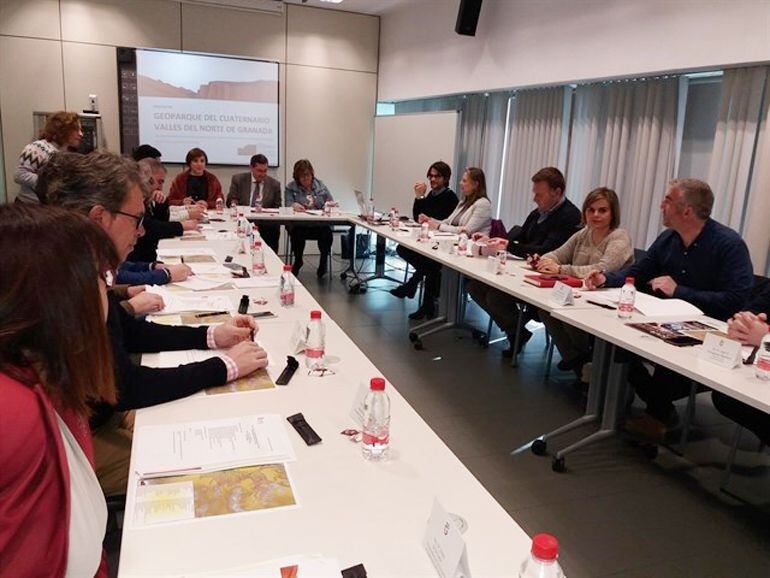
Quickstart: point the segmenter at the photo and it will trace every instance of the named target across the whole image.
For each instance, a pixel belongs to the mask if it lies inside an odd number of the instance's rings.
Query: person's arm
[[[118,270],[117,277],[117,283],[131,285],[160,285],[167,284],[170,280],[170,274],[164,269],[153,269],[146,263],[138,263],[124,262]],[[144,268],[131,267],[128,265],[142,265]]]
[[[620,270],[633,256],[633,250],[631,240],[627,233],[622,230],[617,230],[611,233],[612,237],[608,242],[602,255],[598,262],[592,264],[579,266],[567,264],[560,267],[560,273],[573,276],[579,278],[585,278],[592,270],[599,270],[603,272]]]
[[[674,234],[672,230],[662,234],[656,239],[642,258],[628,267],[618,271],[608,271],[604,273],[606,280],[603,287],[620,287],[625,283],[625,278],[629,276],[634,277],[635,281],[635,286],[639,289],[650,289],[646,286],[650,280],[660,275],[660,264],[662,261],[662,254],[664,246],[668,243],[669,234]]]
[[[710,262],[717,270],[714,288],[706,290],[697,289],[678,284],[673,293],[673,297],[687,301],[700,309],[707,315],[721,320],[725,320],[744,308],[750,295],[753,279],[753,272],[748,250],[743,240],[737,239],[728,243]]]
[[[462,229],[469,235],[486,230],[488,232],[491,220],[491,204],[488,199],[483,198],[476,201],[473,206],[469,209],[471,213],[465,224],[458,226],[454,226],[443,221],[439,226],[439,230],[444,231],[458,232]]]
[[[167,201],[170,206],[183,205],[183,199],[187,196],[185,188],[186,178],[184,177],[185,173],[181,173],[175,177],[171,185],[169,195]]]
[[[319,186],[319,196],[321,200],[321,207],[317,207],[322,209],[326,202],[333,202],[334,198],[324,183],[319,180],[318,182]]]
[[[572,235],[567,241],[557,248],[540,256],[541,260],[549,259],[561,267],[565,267],[573,261],[576,248],[581,236],[581,231]],[[561,274],[570,275],[570,273],[560,271]]]
[[[207,349],[207,327],[195,327],[167,326],[153,323],[143,320],[133,318],[120,307],[114,308],[118,317],[117,321],[120,325],[124,347],[130,353],[153,353],[163,351],[168,351],[194,349]],[[112,314],[112,302],[110,309]]]
[[[232,177],[228,194],[226,200],[226,205],[229,206],[234,198],[237,204],[239,199],[237,179],[237,175]]]
[[[47,158],[43,158],[39,149],[32,144],[28,144],[24,148],[19,158],[19,162],[14,175],[14,182],[24,187],[27,187],[34,191],[37,183],[38,177],[37,173]]]
[[[290,207],[296,202],[295,197],[295,193],[289,185],[287,185],[284,192],[284,204],[286,207]]]
[[[178,237],[183,235],[184,229],[184,225],[179,222],[172,222],[164,221],[151,217],[146,217],[143,223],[145,229],[145,233],[144,237],[149,237],[154,241],[157,248],[157,240]]]

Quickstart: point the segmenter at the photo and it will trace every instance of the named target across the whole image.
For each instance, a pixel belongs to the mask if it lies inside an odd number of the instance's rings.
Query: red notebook
[[[552,288],[557,281],[561,282],[572,287],[578,288],[582,287],[583,283],[582,279],[566,275],[550,274],[530,274],[524,276],[525,283],[526,282],[542,288]]]

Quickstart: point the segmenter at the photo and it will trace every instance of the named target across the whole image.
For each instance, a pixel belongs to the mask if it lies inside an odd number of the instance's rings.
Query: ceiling
[[[410,0],[344,0],[337,4],[329,2],[323,2],[320,0],[307,0],[307,2],[302,2],[302,0],[284,0],[285,3],[316,7],[375,15],[383,15],[399,5],[407,2]]]

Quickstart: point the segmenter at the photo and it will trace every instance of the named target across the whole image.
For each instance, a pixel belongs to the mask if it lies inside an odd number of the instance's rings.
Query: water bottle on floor
[[[626,277],[625,283],[621,289],[619,301],[617,310],[619,318],[625,319],[630,318],[634,310],[636,292],[635,285],[635,279],[632,277]]]
[[[760,343],[755,358],[755,374],[758,379],[765,381],[770,380],[770,333],[766,333]]]
[[[280,280],[280,286],[279,293],[281,306],[286,307],[294,306],[295,294],[295,289],[294,280],[292,272],[292,266],[286,263],[283,267],[283,271]]]
[[[370,390],[364,401],[364,416],[362,436],[362,452],[365,459],[375,461],[387,458],[389,447],[390,401],[385,391],[385,379],[377,377],[370,380]]]
[[[523,563],[518,573],[519,578],[565,578],[564,574],[557,560],[558,556],[558,540],[553,536],[545,533],[534,536],[530,555]]]
[[[324,367],[325,349],[325,327],[321,318],[321,311],[314,310],[310,312],[310,321],[307,327],[306,334],[306,345],[305,350],[306,362],[306,366],[311,369],[316,369]]]

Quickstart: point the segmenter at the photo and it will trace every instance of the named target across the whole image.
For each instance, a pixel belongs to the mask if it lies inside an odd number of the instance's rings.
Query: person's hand
[[[195,220],[199,220],[204,216],[205,209],[196,204],[197,205],[189,205],[187,208],[189,218]]]
[[[606,282],[606,277],[602,272],[598,270],[594,270],[589,273],[584,280],[585,287],[589,290],[593,290],[602,287]]]
[[[170,282],[175,282],[184,281],[192,273],[192,269],[187,265],[183,264],[173,265],[159,264],[158,267],[167,270],[170,276]]]
[[[188,196],[188,197],[183,198],[182,203],[183,201],[183,205],[188,206],[195,204],[193,198]]]
[[[294,202],[292,205],[293,210],[296,212],[304,212],[306,211],[306,207],[300,203]]]
[[[429,218],[428,223],[430,231],[431,230],[436,230],[438,229],[440,225],[440,221],[439,221],[435,219]]]
[[[203,200],[195,201],[195,205],[201,208],[201,210],[205,212],[208,208],[208,206],[207,202]]]
[[[669,276],[660,276],[662,277],[657,277],[648,282],[654,292],[658,291],[662,293],[667,297],[672,297],[678,284]]]
[[[539,254],[535,253],[536,254],[528,255],[528,257],[527,255],[526,262],[532,269],[536,269],[538,263],[540,259],[540,258]]]
[[[426,215],[422,213],[418,216],[418,223],[423,224],[421,223],[430,222],[431,218]]]
[[[413,188],[414,190],[415,197],[420,198],[424,197],[427,191],[427,185],[423,182],[418,182],[415,183]]]
[[[763,338],[770,329],[767,323],[767,316],[763,313],[756,315],[750,312],[739,312],[733,318],[728,321],[728,337],[738,341],[745,345],[758,346]]]
[[[481,243],[485,243],[489,244],[490,240],[488,236],[481,233],[474,233],[471,237],[471,238],[474,242]]]
[[[243,341],[230,348],[226,353],[234,362],[238,368],[238,376],[243,377],[250,374],[259,369],[265,368],[268,364],[268,357],[266,351],[253,341]]]
[[[160,295],[155,294],[144,291],[138,295],[128,300],[134,311],[135,315],[144,315],[161,311],[165,306],[163,299]]]
[[[558,264],[552,259],[548,258],[540,258],[536,265],[536,270],[541,273],[548,274],[557,274],[560,272],[560,268]]]
[[[183,231],[189,231],[198,230],[198,226],[197,221],[193,220],[184,220],[186,221],[182,221]]]
[[[214,331],[214,338],[217,348],[225,348],[232,347],[241,342],[246,341],[253,341],[252,337],[258,330],[257,324],[252,316],[246,315],[237,315],[232,319],[216,327]]]
[[[163,203],[165,200],[165,196],[162,190],[159,189],[154,191],[150,194],[150,199],[152,202],[159,203]]]
[[[138,295],[146,290],[146,286],[144,285],[137,285],[135,286],[130,286],[127,288],[128,298],[132,298]]]

